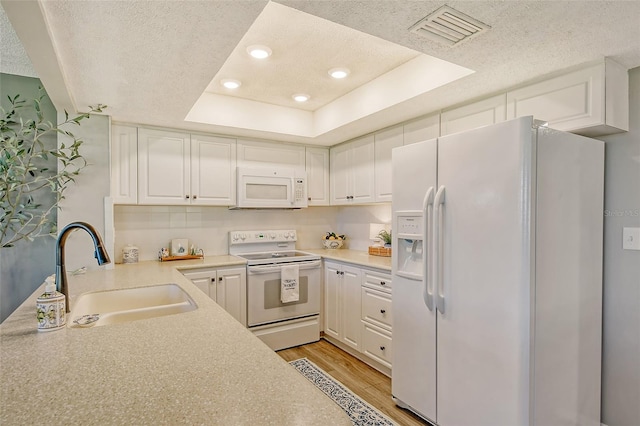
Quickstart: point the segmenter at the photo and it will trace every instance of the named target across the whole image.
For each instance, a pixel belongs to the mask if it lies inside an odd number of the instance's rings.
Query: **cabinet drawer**
[[[377,289],[381,291],[391,292],[392,284],[391,275],[386,274],[377,272],[364,270],[364,276],[363,285],[369,286],[369,287]]]
[[[362,303],[362,320],[370,322],[390,331],[392,328],[392,306],[391,295],[387,293],[363,286],[361,291]]]
[[[362,337],[362,350],[365,355],[373,359],[390,368],[391,368],[392,356],[392,339],[390,333],[369,324],[363,321],[362,324],[363,328]]]

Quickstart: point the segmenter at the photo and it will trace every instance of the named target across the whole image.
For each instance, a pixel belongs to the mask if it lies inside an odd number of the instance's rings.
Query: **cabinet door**
[[[216,292],[217,282],[217,278],[216,270],[199,270],[197,271],[186,271],[182,274],[187,278],[195,285],[204,293],[217,302]]]
[[[139,204],[162,204],[166,205],[189,204],[190,172],[190,134],[146,129],[139,129],[138,136],[138,198]]]
[[[329,148],[324,148],[306,147],[306,165],[307,183],[308,205],[330,205],[329,190]]]
[[[305,170],[305,147],[300,145],[291,145],[282,143],[278,143],[238,139],[237,144],[238,153],[237,156],[237,162],[239,167],[289,167],[301,170]]]
[[[113,125],[111,132],[111,196],[114,203],[121,204],[137,204],[137,199],[137,128],[133,127],[118,125]]]
[[[330,166],[331,196],[331,204],[346,204],[349,200],[347,197],[351,195],[349,192],[349,179],[350,159],[351,151],[347,143],[330,149],[330,155],[331,159]]]
[[[374,161],[375,157],[374,152],[374,136],[370,135],[359,139],[351,143],[351,158],[349,171],[351,176],[350,182],[351,192],[351,203],[367,203],[375,201],[374,190],[374,182],[375,176]]]
[[[219,269],[217,272],[217,288],[216,290],[218,303],[237,320],[246,327],[247,323],[246,300],[246,268],[233,268],[231,269]]]
[[[342,341],[355,349],[360,349],[361,335],[361,281],[362,274],[359,268],[348,266],[342,266],[342,271],[341,275],[342,281],[341,285],[342,311]]]
[[[403,145],[403,126],[398,126],[375,134],[375,202],[390,202],[392,194],[391,174],[391,170],[392,149]]]
[[[597,136],[628,129],[628,109],[624,108],[616,109],[625,104],[628,94],[628,76],[626,70],[608,58],[605,62],[580,70],[512,91],[507,93],[507,118],[513,118],[531,115],[537,119],[547,121],[550,127],[558,130],[571,131],[590,136]]]
[[[436,138],[440,136],[440,114],[435,114],[404,124],[404,145],[407,145],[432,139]]]
[[[341,329],[340,325],[341,305],[340,289],[341,285],[340,265],[330,262],[325,262],[324,276],[325,292],[324,304],[325,308],[325,321],[324,330],[325,334],[337,339],[341,339]]]
[[[235,184],[236,176],[236,144],[235,139],[211,136],[191,135],[191,204],[210,205],[234,205],[236,192]]]
[[[495,124],[506,120],[506,95],[499,95],[484,100],[442,112],[441,117],[441,136],[457,133],[488,125]]]

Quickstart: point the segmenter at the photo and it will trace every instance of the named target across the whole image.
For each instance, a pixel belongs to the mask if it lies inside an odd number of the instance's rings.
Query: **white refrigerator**
[[[440,426],[520,426],[600,425],[604,142],[538,126],[530,116],[393,149],[393,333],[392,394],[397,404]]]

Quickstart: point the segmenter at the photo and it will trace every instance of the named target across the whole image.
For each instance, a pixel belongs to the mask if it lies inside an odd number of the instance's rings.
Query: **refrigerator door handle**
[[[424,291],[423,296],[425,304],[430,311],[435,310],[434,297],[433,282],[431,278],[432,264],[432,258],[431,254],[432,240],[431,242],[432,235],[434,191],[433,186],[428,188],[423,201],[423,242],[422,253],[423,267]]]
[[[434,207],[434,220],[435,224],[434,229],[434,236],[433,265],[434,287],[434,291],[436,298],[436,308],[441,314],[445,314],[445,308],[444,287],[442,278],[443,240],[443,215],[445,200],[445,186],[440,186],[435,196]]]

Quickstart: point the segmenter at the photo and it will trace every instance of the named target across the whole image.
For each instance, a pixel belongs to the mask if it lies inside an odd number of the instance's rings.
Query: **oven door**
[[[248,327],[296,318],[319,314],[320,308],[321,260],[299,262],[299,301],[285,304],[281,302],[281,284],[280,265],[264,265],[248,266],[247,283]]]

